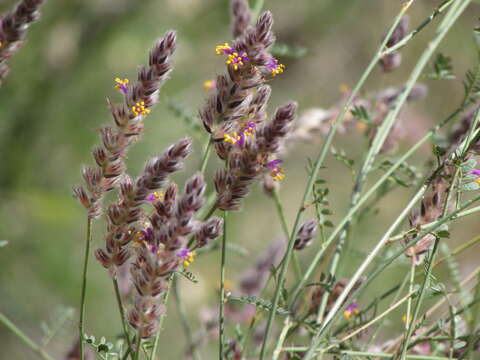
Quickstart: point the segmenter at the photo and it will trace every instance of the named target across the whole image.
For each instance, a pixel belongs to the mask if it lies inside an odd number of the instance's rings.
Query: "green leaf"
[[[440,238],[448,238],[450,237],[450,233],[448,231],[444,230],[440,231],[439,231],[435,233],[436,236]]]
[[[471,183],[464,184],[460,187],[462,191],[475,191],[479,189],[480,189],[480,185],[478,183],[474,182],[469,182]]]
[[[443,55],[442,53],[439,53],[435,59],[433,67],[432,72],[426,75],[427,78],[435,80],[450,79],[455,79],[455,76],[453,72],[453,68],[451,64],[451,58]]]
[[[229,296],[228,301],[232,301],[253,305],[258,309],[266,311],[270,311],[272,306],[272,303],[268,300],[263,299],[259,297],[253,296],[243,296],[239,298],[235,297],[230,297]],[[283,308],[279,307],[277,307],[276,312],[277,314],[282,315],[289,315],[289,311]]]
[[[108,352],[109,350],[109,346],[108,348],[107,344],[101,343],[97,348],[97,352]]]
[[[327,220],[323,222],[323,225],[326,227],[332,227],[333,229],[334,225],[331,221]]]
[[[462,172],[466,174],[467,173],[470,171],[475,169],[476,167],[477,162],[476,161],[474,158],[472,158],[466,161],[461,164],[461,168]]]
[[[198,283],[198,281],[194,275],[194,274],[185,270],[181,270],[183,271],[176,271],[176,273],[181,275],[193,283]]]
[[[323,215],[331,215],[334,213],[329,209],[322,209],[321,212]]]

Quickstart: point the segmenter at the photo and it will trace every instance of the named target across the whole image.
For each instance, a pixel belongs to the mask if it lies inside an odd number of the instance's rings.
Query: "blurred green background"
[[[26,44],[10,61],[11,71],[0,91],[0,240],[8,240],[8,245],[0,249],[0,308],[35,340],[42,338],[41,323],[57,316],[60,306],[78,309],[86,214],[71,196],[71,185],[80,182],[81,165],[92,162],[89,150],[97,141],[96,129],[111,120],[105,99],[121,100],[113,88],[113,77],[134,79],[138,65],[146,62],[149,49],[156,39],[170,28],[178,30],[178,49],[174,59],[175,69],[162,91],[160,103],[146,119],[145,137],[131,150],[128,163],[130,173],[137,176],[147,158],[162,152],[167,145],[191,132],[190,128],[167,107],[169,100],[181,104],[188,113],[195,114],[205,98],[203,82],[223,72],[222,60],[213,53],[215,45],[231,40],[228,1],[210,0],[50,0],[44,5],[41,20],[30,28]],[[299,59],[279,57],[287,71],[272,82],[273,92],[269,110],[291,98],[299,102],[300,113],[311,107],[329,108],[341,98],[338,86],[355,84],[401,4],[398,0],[333,0],[313,1],[267,0],[264,7],[273,11],[278,42],[307,48],[307,55]],[[427,99],[408,107],[409,137],[401,144],[405,148],[453,110],[462,99],[462,74],[476,62],[472,30],[478,23],[478,5],[473,4],[441,44],[441,51],[452,58],[457,81],[423,81],[430,87]],[[271,201],[257,185],[241,210],[231,216],[230,239],[255,254],[282,232]],[[110,280],[103,268],[93,259],[87,299],[87,332],[113,340],[118,333],[120,325]],[[399,189],[379,203],[380,212],[365,219],[355,227],[352,237],[352,253],[341,275],[348,276],[363,258],[359,252],[368,252],[401,208],[405,206],[412,189]],[[194,329],[198,326],[199,308],[216,305],[219,253],[215,252],[198,260],[191,269],[201,282],[197,285],[182,283],[182,292]],[[287,177],[282,184],[281,194],[291,226],[307,177],[305,166],[307,157],[314,157],[320,148],[317,144],[301,144],[289,152],[285,162]],[[422,32],[402,51],[403,63],[397,71],[387,75],[376,69],[365,89],[373,91],[403,82],[433,33],[435,25]],[[352,183],[350,171],[330,156],[321,176],[329,181],[334,223],[347,208]],[[176,310],[172,304],[160,343],[161,359],[179,359],[184,343]],[[30,359],[34,356],[0,325],[1,359]],[[49,347],[51,353],[60,359],[76,338],[76,314],[52,341]],[[335,148],[346,150],[349,157],[359,161],[366,146],[365,138],[359,134],[337,136]],[[473,237],[479,230],[473,217],[456,222],[451,241],[452,247]],[[410,11],[411,25],[417,26],[441,1],[416,1]],[[235,255],[228,259],[227,277],[233,282],[253,261],[253,255],[245,258]],[[409,268],[406,261],[400,262],[372,287],[372,295],[382,290],[386,281],[392,284]],[[176,177],[180,183],[198,167],[203,143],[200,138],[187,162],[186,170]],[[477,248],[461,256],[462,271],[467,271],[474,265]],[[101,220],[95,224],[94,247],[102,245],[104,224]],[[413,163],[421,166],[431,154],[427,145]],[[9,11],[15,2],[2,0],[0,12]],[[212,160],[207,173],[210,180],[219,163]],[[317,243],[302,254],[306,261],[314,253]]]

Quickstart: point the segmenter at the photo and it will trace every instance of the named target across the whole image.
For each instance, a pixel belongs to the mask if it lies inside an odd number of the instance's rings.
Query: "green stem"
[[[409,283],[409,292],[412,292],[414,287],[415,279],[415,273],[416,267],[415,262],[412,257],[411,262],[410,272]],[[405,330],[408,330],[409,325],[411,322],[411,313],[412,299],[411,296],[408,300],[407,304],[407,308],[405,324]]]
[[[382,57],[396,51],[402,47],[416,35],[424,28],[447,8],[452,4],[454,0],[446,0],[436,8],[433,13],[416,28],[408,34],[401,40],[393,46],[386,49],[382,52]]]
[[[192,358],[195,360],[199,360],[200,357],[196,348],[194,344],[192,333],[187,317],[185,308],[182,299],[180,295],[180,279],[175,274],[173,281],[174,296],[177,304],[177,309],[179,314],[180,322],[184,331],[186,337],[187,343],[187,349],[191,349],[192,353]]]
[[[139,359],[139,355],[141,351],[141,339],[140,332],[138,332],[137,336],[136,347],[135,351],[134,360],[138,360]],[[153,353],[152,351],[152,359],[154,359],[155,355],[154,351]]]
[[[154,360],[155,359],[158,346],[159,339],[163,324],[164,320],[166,316],[166,308],[165,310],[161,315],[159,321],[159,323],[157,333],[155,337],[154,344],[150,358],[150,360]],[[163,303],[166,306],[167,305],[172,286],[172,282],[174,274],[171,274],[168,280],[168,287],[166,291]]]
[[[403,155],[399,158],[395,164],[391,166],[375,184],[369,188],[365,195],[360,198],[355,206],[350,209],[325,242],[324,246],[319,250],[306,271],[301,281],[296,286],[294,290],[294,294],[291,298],[295,300],[299,294],[302,288],[317,267],[324,253],[345,225],[360,208],[382,185],[385,181],[389,179],[392,174],[425,143],[435,135],[438,131],[452,120],[464,110],[464,106],[462,105],[440,123],[432,129]]]
[[[0,313],[0,322],[8,329],[28,347],[41,358],[44,360],[55,360],[51,356],[46,353],[42,348],[33,341],[21,330],[4,315],[5,314]]]
[[[429,286],[431,278],[432,264],[436,254],[438,247],[439,240],[438,237],[435,241],[433,249],[427,263],[427,268],[424,280],[422,283],[417,301],[416,301],[412,319],[407,319],[407,324],[409,324],[402,349],[401,354],[401,359],[406,359],[406,353],[408,348],[408,344],[415,328],[414,325],[419,314],[421,305],[425,296],[425,291]]]
[[[279,197],[278,190],[275,189],[272,195],[276,208],[277,213],[286,239],[289,239],[290,234],[286,220],[285,213],[281,201]],[[294,251],[292,258],[292,261],[294,266],[294,270],[298,280],[302,279],[302,272],[297,255]]]
[[[340,355],[347,355],[361,357],[359,356],[365,357],[380,358],[393,359],[393,355],[384,353],[365,352],[344,350],[337,352],[329,352],[329,354]],[[419,360],[448,360],[448,357],[429,356],[423,355],[407,355],[406,359]],[[303,352],[307,350],[307,347],[285,347],[282,351],[291,352]]]
[[[341,313],[348,304],[345,300],[359,276],[360,276],[366,268],[363,263],[352,278],[354,281],[349,282],[342,293],[333,306],[316,337],[315,341],[318,345],[318,339],[322,339],[334,321]],[[396,251],[387,259],[367,276],[365,281],[351,294],[351,298],[355,298],[359,296],[361,292],[389,266],[399,257],[404,254],[406,250],[419,242],[429,232],[421,232],[418,237]],[[480,200],[480,195],[467,201],[455,211],[439,221],[435,229],[447,222],[459,212],[467,208],[474,203]],[[377,251],[375,251],[371,254],[370,254],[366,261],[371,262]],[[387,236],[393,226],[391,228],[386,234]],[[384,235],[383,240],[386,239]]]
[[[211,154],[212,144],[211,138],[209,136],[208,140],[207,144],[206,144],[199,171],[203,174],[204,174]]]
[[[333,321],[336,314],[340,312],[342,305],[346,306],[349,304],[343,304],[346,302],[346,298],[352,290],[357,281],[383,247],[391,234],[401,223],[409,213],[411,209],[422,196],[426,190],[427,185],[423,185],[420,189],[407,205],[402,212],[392,224],[358,269],[352,277],[328,313],[319,329],[312,340],[310,348],[305,357],[305,360],[313,359],[316,349],[320,343],[322,337],[328,329]]]
[[[121,297],[119,289],[118,282],[116,278],[114,278],[113,281],[114,288],[118,306],[121,318],[122,325],[124,333],[128,347],[128,349],[131,349],[131,343],[129,334],[125,319],[126,319]]]
[[[469,325],[470,335],[468,341],[468,346],[467,351],[464,357],[466,360],[471,352],[474,348],[476,337],[476,328],[479,322],[480,318],[480,303],[476,303],[474,307],[472,313],[474,314],[471,320]],[[480,273],[478,276],[477,283],[475,288],[475,292],[474,299],[480,298]],[[476,355],[472,353],[470,359],[473,360],[475,359]]]
[[[224,316],[225,294],[225,272],[226,254],[227,232],[227,222],[228,212],[224,211],[223,217],[224,219],[224,226],[222,240],[221,256],[220,281],[220,300],[219,323],[219,360],[223,360],[223,352],[225,340],[225,320]]]
[[[82,280],[81,296],[80,307],[79,330],[80,360],[84,360],[84,331],[85,309],[85,304],[86,292],[88,269],[89,257],[90,251],[90,247],[92,239],[92,225],[93,219],[88,215],[87,222],[86,241],[85,248],[84,263],[83,267]]]
[[[400,234],[394,236],[390,238],[388,242],[390,243],[404,239],[407,235],[415,234],[419,229],[414,228],[406,231]],[[480,206],[477,206],[462,212],[458,213],[456,217],[455,217],[450,220],[456,220],[460,218],[474,214],[478,212],[480,212]],[[420,229],[421,231],[425,231],[429,232],[431,229],[435,228],[438,222],[439,221],[434,221],[429,223],[428,223],[421,226]],[[473,240],[478,241],[478,238]],[[445,258],[440,261],[445,261]],[[465,244],[467,246],[471,246],[466,244]]]
[[[350,108],[350,106],[361,88],[362,88],[366,80],[379,61],[380,55],[388,40],[400,21],[402,16],[406,11],[411,1],[407,5],[403,6],[399,14],[395,20],[387,35],[351,93],[332,125],[316,160],[308,181],[294,224],[289,240],[286,253],[282,264],[278,281],[276,286],[263,341],[260,354],[259,360],[263,360],[265,356],[268,339],[272,327],[273,321],[280,296],[290,259],[292,255],[295,236],[297,232],[307,203],[311,195],[314,183],[337,130],[338,126],[342,122]],[[305,273],[303,280],[307,277]]]

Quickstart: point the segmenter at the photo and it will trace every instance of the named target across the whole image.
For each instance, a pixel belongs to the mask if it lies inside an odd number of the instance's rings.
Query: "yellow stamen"
[[[230,136],[230,134],[224,134],[224,142],[229,143],[233,145],[237,143],[240,139],[240,136],[238,136],[237,132],[233,132]]]
[[[276,68],[272,69],[272,76],[274,76],[274,77],[284,72],[285,68],[285,65],[281,64],[278,64]]]
[[[115,82],[118,84],[114,86],[116,90],[121,90],[123,86],[127,86],[129,84],[129,80],[127,78],[123,79],[123,80],[117,77],[116,79],[115,77]]]
[[[142,102],[138,102],[133,106],[132,107],[132,112],[133,112],[135,116],[142,115],[146,115],[150,113],[151,111],[151,110],[145,107],[145,105],[144,101],[140,101]]]
[[[217,55],[221,55],[225,53],[225,51],[227,51],[231,50],[231,48],[228,43],[224,43],[224,45],[220,45],[216,46],[215,51]]]

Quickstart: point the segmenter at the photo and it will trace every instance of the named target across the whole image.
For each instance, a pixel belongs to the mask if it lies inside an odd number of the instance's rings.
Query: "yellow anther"
[[[136,116],[141,115],[146,115],[150,113],[151,112],[150,109],[146,108],[145,105],[144,101],[140,101],[142,102],[138,102],[133,106],[132,107],[132,111]]]
[[[227,51],[231,51],[231,48],[228,43],[223,43],[225,44],[216,46],[215,51],[217,55],[221,55],[226,53]]]
[[[240,136],[238,136],[237,132],[233,132],[230,136],[230,134],[224,134],[224,142],[232,144],[232,145],[237,143],[240,139]]]
[[[273,77],[274,75],[274,77],[284,72],[285,67],[286,66],[282,64],[278,64],[275,68],[271,70],[272,74]]]

